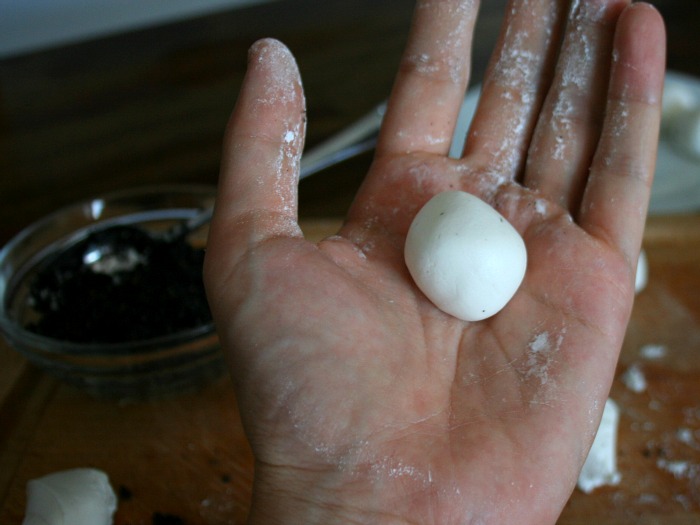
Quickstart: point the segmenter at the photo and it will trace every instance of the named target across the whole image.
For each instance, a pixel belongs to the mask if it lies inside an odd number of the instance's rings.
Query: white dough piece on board
[[[520,286],[525,274],[527,263],[527,253],[523,239],[508,221],[488,204],[475,196],[461,191],[447,191],[436,195],[426,203],[413,220],[408,232],[404,252],[406,264],[417,286],[433,304],[443,311],[462,320],[477,321],[490,317],[505,307]]]
[[[648,282],[648,260],[646,254],[646,252],[642,249],[639,254],[635,278],[635,292],[638,293],[642,291],[646,286]]]
[[[106,474],[100,470],[89,468],[78,468],[54,473],[29,481],[27,485],[27,504],[23,525],[111,525],[113,516],[117,506],[117,499]]]
[[[605,404],[603,415],[597,433],[582,470],[579,475],[577,485],[579,489],[586,493],[590,493],[597,488],[606,485],[618,485],[622,477],[617,469],[617,438],[619,419],[619,407],[612,399],[608,399]]]

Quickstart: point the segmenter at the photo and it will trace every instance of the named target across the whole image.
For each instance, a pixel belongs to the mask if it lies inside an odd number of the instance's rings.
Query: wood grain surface
[[[123,403],[93,399],[81,391],[58,383],[33,368],[4,345],[0,345],[0,360],[7,365],[0,375],[0,524],[20,525],[25,507],[26,481],[60,469],[91,466],[106,471],[120,497],[115,525],[150,524],[154,513],[178,516],[188,524],[216,525],[243,523],[248,509],[253,472],[252,457],[240,424],[235,398],[225,375],[202,390],[140,403]],[[606,524],[683,524],[700,523],[700,297],[700,216],[650,218],[644,244],[650,263],[649,285],[638,295],[611,396],[621,407],[617,461],[623,478],[619,486],[601,488],[587,495],[575,490],[559,521],[559,525]],[[309,239],[319,239],[336,232],[341,220],[306,220],[303,228]],[[646,380],[646,389],[637,393],[624,384],[624,374],[635,365]],[[644,349],[650,344],[662,349],[661,355],[648,357]]]

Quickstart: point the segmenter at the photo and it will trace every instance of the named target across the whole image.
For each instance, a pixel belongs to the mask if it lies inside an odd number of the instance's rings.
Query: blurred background
[[[276,37],[289,45],[298,60],[307,94],[308,146],[313,146],[359,119],[388,96],[409,28],[414,0],[0,0],[0,246],[32,222],[64,205],[114,190],[172,183],[215,184],[218,176],[222,134],[242,81],[249,46],[260,37]],[[143,523],[156,509],[179,513],[190,523],[230,523],[246,515],[252,476],[252,461],[226,381],[195,395],[140,404],[102,404],[67,388],[59,388],[0,340],[0,522],[19,523],[24,512],[26,481],[52,470],[83,465],[102,466],[119,485],[121,498],[130,499],[115,523]],[[652,278],[646,293],[638,297],[619,369],[638,363],[640,347],[670,348],[668,359],[644,363],[652,399],[615,380],[613,396],[624,409],[619,454],[625,482],[617,490],[601,491],[596,497],[575,493],[560,524],[607,523],[697,523],[700,506],[700,408],[698,404],[700,329],[699,214],[650,220],[646,237]],[[369,152],[300,182],[300,216],[307,219],[344,216],[372,158]],[[668,29],[668,67],[694,84],[700,83],[700,2],[696,0],[651,0],[664,15]],[[481,83],[507,0],[484,0],[475,36],[472,86]],[[678,172],[700,185],[700,162],[687,161]],[[688,476],[677,476],[679,465]]]
[[[66,0],[0,0],[0,245],[23,227],[62,205],[108,191],[140,185],[183,182],[216,183],[222,133],[244,74],[247,47],[259,37],[271,36],[286,41],[298,59],[307,94],[309,123],[307,145],[311,146],[359,118],[387,96],[407,34],[413,6],[413,0],[132,0],[128,1]],[[343,216],[372,156],[366,154],[301,182],[301,216]],[[669,40],[668,68],[700,77],[700,3],[683,0],[652,0],[667,20]],[[477,28],[472,84],[480,82],[497,33],[505,0],[482,0],[482,15]]]

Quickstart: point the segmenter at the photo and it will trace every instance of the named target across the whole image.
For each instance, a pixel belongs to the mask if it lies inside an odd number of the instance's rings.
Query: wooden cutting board
[[[120,496],[115,525],[150,525],[155,513],[180,517],[185,524],[221,525],[245,522],[252,478],[252,458],[240,425],[234,395],[225,375],[201,391],[143,403],[121,403],[96,400],[41,373],[0,342],[0,524],[20,525],[24,512],[27,480],[61,469],[90,466],[106,471]],[[649,284],[637,299],[611,395],[621,407],[617,460],[623,478],[619,486],[602,488],[587,496],[576,489],[559,520],[560,525],[599,524],[700,524],[700,216],[651,218],[646,229],[645,246],[649,261]],[[317,239],[337,230],[338,220],[308,221],[304,226],[307,236]],[[623,381],[632,366],[646,382],[646,388],[637,393]]]

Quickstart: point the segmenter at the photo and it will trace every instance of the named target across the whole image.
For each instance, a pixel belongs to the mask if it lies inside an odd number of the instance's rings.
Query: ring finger
[[[614,30],[618,16],[628,4],[629,0],[586,0],[573,3],[552,86],[547,96],[531,143],[523,182],[527,187],[538,190],[545,196],[569,209],[575,209],[581,197],[591,159],[599,136],[602,123],[610,65]]]

